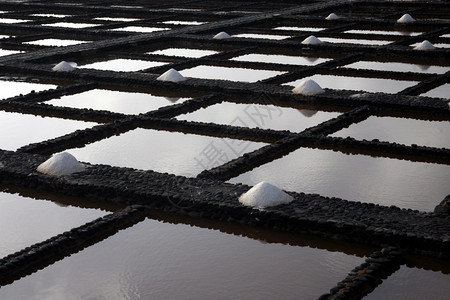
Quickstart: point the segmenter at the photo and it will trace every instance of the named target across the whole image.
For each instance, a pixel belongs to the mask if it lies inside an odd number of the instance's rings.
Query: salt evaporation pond
[[[450,66],[435,66],[415,64],[411,63],[389,62],[362,61],[361,61],[346,65],[342,67],[348,68],[363,69],[376,70],[387,71],[406,72],[429,73],[433,73],[440,74],[445,73],[450,70]]]
[[[184,21],[172,20],[170,21],[165,21],[160,23],[164,24],[179,25],[184,25],[188,26],[193,25],[200,25],[205,24],[208,22],[192,21]]]
[[[289,130],[295,132],[300,132],[307,128],[311,127],[338,116],[341,113],[305,110],[268,105],[252,104],[238,104],[225,102],[207,107],[185,115],[178,116],[177,119],[183,120],[215,123],[234,126],[280,130]],[[311,112],[311,116],[309,116],[308,112]]]
[[[65,39],[44,39],[40,40],[32,41],[28,42],[24,42],[24,44],[38,45],[43,46],[66,46],[75,45],[79,44],[86,43],[86,41],[75,40]]]
[[[3,99],[16,96],[20,94],[27,94],[33,91],[37,92],[55,88],[58,86],[50,84],[42,84],[26,82],[18,81],[14,81],[0,80],[0,99]],[[2,79],[8,79],[7,77]]]
[[[368,92],[374,92],[397,93],[404,89],[412,86],[417,84],[419,82],[411,81],[398,80],[374,78],[356,77],[352,77],[329,75],[314,75],[306,79],[311,79],[318,83],[322,88],[336,89],[341,90],[362,90]],[[304,79],[300,79],[293,82],[287,83],[287,85],[296,86]]]
[[[21,23],[29,21],[29,20],[16,19],[10,18],[0,18],[0,23],[12,24],[17,23]]]
[[[20,53],[23,51],[11,50],[0,49],[0,56],[4,56],[14,54]]]
[[[98,24],[82,23],[61,22],[60,22],[56,22],[58,23],[42,24],[42,26],[56,27],[71,28],[73,28],[78,29],[91,27],[98,26]]]
[[[450,148],[450,133],[448,129],[450,128],[450,122],[446,121],[427,121],[401,118],[385,117],[379,117],[371,116],[366,120],[356,124],[352,124],[349,128],[346,128],[332,135],[332,136],[343,137],[349,136],[359,140],[365,139],[368,140],[376,139],[383,141],[394,142],[409,145],[414,144],[424,146],[442,148]]]
[[[200,49],[177,48],[168,48],[166,49],[158,50],[150,52],[146,52],[149,54],[153,54],[170,56],[183,57],[193,58],[197,58],[201,57],[218,53],[217,51]]]
[[[109,30],[116,31],[125,31],[130,32],[149,33],[159,31],[168,30],[169,28],[150,27],[134,26],[127,26],[127,27],[111,29]]]
[[[129,132],[90,144],[82,148],[71,149],[67,151],[75,156],[78,160],[98,164],[107,164],[115,166],[157,171],[193,177],[204,170],[221,165],[247,152],[252,151],[267,145],[263,143],[249,142],[225,138],[219,138],[190,134],[143,129],[138,128]],[[245,148],[241,147],[245,143]]]
[[[128,22],[141,20],[137,18],[128,18],[110,17],[96,17],[98,18],[94,18],[94,20],[106,21],[121,22]]]
[[[233,183],[244,183],[252,186],[261,181],[268,181],[283,190],[319,194],[323,196],[343,198],[347,200],[378,204],[387,206],[394,205],[399,207],[430,211],[448,194],[448,180],[450,176],[450,166],[434,164],[359,155],[347,155],[342,153],[325,150],[317,150],[302,148],[274,161],[261,166],[230,180]]]
[[[173,224],[147,219],[96,244],[53,264],[48,267],[0,289],[0,298],[5,299],[180,299],[316,299],[342,279],[357,265],[361,264],[365,258],[303,246],[293,246],[276,243],[268,243],[218,231],[181,224]]]
[[[331,60],[327,58],[309,57],[301,56],[279,55],[257,54],[246,54],[244,55],[232,58],[231,60],[242,61],[256,62],[275,63],[280,64],[303,65],[307,66],[314,65],[325,62]]]
[[[442,85],[427,92],[420,95],[420,96],[435,97],[441,98],[450,99],[450,84],[448,83],[443,85]]]
[[[70,17],[71,15],[55,14],[32,14],[29,16],[44,17],[50,17],[61,18]]]
[[[167,98],[160,96],[155,96],[150,94],[113,91],[107,90],[95,89],[77,94],[64,96],[60,98],[45,102],[45,103],[59,106],[77,108],[84,108],[98,110],[105,110],[113,112],[128,114],[134,114],[145,113],[174,103],[181,103],[189,98],[181,98],[177,99]]]
[[[346,30],[348,31],[344,31],[344,33],[357,34],[375,34],[394,35],[402,35],[402,33],[398,31],[379,30]],[[420,34],[423,32],[412,32],[407,35],[415,36]]]
[[[232,37],[243,38],[266,39],[275,40],[280,40],[289,38],[290,36],[283,35],[265,34],[258,34],[242,33],[244,34],[240,34],[232,35]]]
[[[71,206],[66,206],[59,203],[26,197],[19,194],[13,194],[0,191],[0,229],[0,258],[21,250],[24,248],[43,241],[51,237],[94,220],[107,214],[107,212],[96,209],[87,209]],[[0,298],[7,299],[3,297]]]
[[[202,65],[190,69],[182,70],[180,73],[185,77],[190,77],[208,79],[215,79],[235,81],[250,82],[254,82],[272,77],[278,75],[282,74],[284,72],[265,70],[260,70],[240,68],[232,68],[212,66]]]
[[[0,139],[1,143],[0,148],[6,150],[16,150],[31,143],[35,143],[58,137],[72,132],[78,130],[93,127],[97,123],[70,120],[48,117],[44,117],[27,114],[13,113],[0,111]]]
[[[393,42],[391,41],[379,40],[359,39],[343,39],[337,38],[323,37],[319,37],[319,38],[322,42],[337,43],[346,43],[353,44],[372,45],[385,45]]]
[[[275,30],[281,30],[298,31],[315,32],[320,31],[325,29],[327,28],[315,27],[306,27],[288,26],[279,26],[281,27],[276,27],[272,29]]]
[[[367,300],[375,300],[379,299],[390,300],[400,300],[407,299],[412,300],[435,299],[448,299],[448,290],[445,288],[450,280],[450,275],[440,272],[408,267],[403,264],[400,269],[383,281],[383,283],[367,296],[362,299]],[[447,261],[446,264],[447,270],[449,267]]]
[[[160,66],[167,63],[161,62],[157,62],[141,60],[123,59],[114,59],[112,60],[97,62],[80,66],[80,68],[89,68],[101,70],[112,71],[117,71],[128,72],[139,71],[150,68]]]

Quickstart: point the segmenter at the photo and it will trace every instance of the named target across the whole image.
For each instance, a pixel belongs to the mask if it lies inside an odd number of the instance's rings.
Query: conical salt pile
[[[72,62],[61,61],[61,62],[56,65],[51,69],[54,71],[71,71],[75,69],[77,65],[76,63]]]
[[[239,198],[239,202],[244,205],[259,208],[269,207],[281,204],[285,204],[291,202],[294,198],[277,187],[269,183],[263,181],[259,183],[243,194]]]
[[[321,44],[322,42],[322,41],[318,39],[318,38],[313,35],[310,36],[302,41],[301,44],[307,44],[312,45]]]
[[[324,19],[329,20],[334,20],[339,19],[339,15],[338,17],[335,13],[332,13],[330,14]]]
[[[434,45],[427,40],[424,40],[424,41],[412,49],[417,50],[432,50],[436,48]]]
[[[415,19],[408,14],[404,14],[402,17],[397,20],[397,23],[410,23],[415,21]]]
[[[160,81],[181,82],[187,79],[181,75],[178,71],[172,68],[161,75],[156,79]]]
[[[224,32],[221,32],[217,34],[212,38],[217,39],[226,39],[231,37],[228,33]]]
[[[315,95],[319,94],[324,93],[324,91],[314,80],[308,79],[300,82],[292,91],[292,92],[296,94],[309,95]]]
[[[69,153],[65,152],[55,154],[49,159],[38,166],[37,171],[41,173],[53,176],[60,176],[72,174],[72,173],[84,171],[85,169],[84,165],[78,162],[76,158]]]

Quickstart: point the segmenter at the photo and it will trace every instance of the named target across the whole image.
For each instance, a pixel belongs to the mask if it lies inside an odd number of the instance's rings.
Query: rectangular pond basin
[[[23,196],[19,194],[13,194],[5,192],[0,192],[0,233],[0,258],[21,250],[36,243],[41,242],[51,237],[79,226],[103,216],[108,213],[97,209],[85,209],[73,206],[69,206],[41,199],[36,199]]]
[[[110,17],[96,17],[98,18],[94,18],[94,20],[105,21],[122,22],[128,22],[141,20],[137,18],[128,18]]]
[[[123,59],[114,59],[112,60],[97,62],[80,66],[80,68],[88,68],[100,70],[129,72],[139,71],[150,68],[167,64],[163,62],[157,62],[141,60]]]
[[[40,40],[32,41],[28,42],[24,42],[24,44],[38,45],[43,46],[66,46],[75,45],[79,44],[86,43],[86,41],[75,40],[63,39],[44,39]]]
[[[0,56],[4,56],[13,54],[22,53],[22,51],[12,50],[10,50],[0,49]]]
[[[385,45],[391,43],[392,43],[392,41],[380,40],[358,39],[343,39],[337,38],[323,37],[319,37],[319,38],[322,42],[335,43],[343,43],[352,44],[371,45]]]
[[[98,110],[105,110],[113,112],[128,114],[134,114],[145,113],[159,108],[165,106],[171,105],[174,103],[181,103],[189,98],[175,98],[156,96],[150,94],[115,91],[96,89],[92,90],[77,94],[64,96],[58,99],[54,99],[44,103],[60,106],[76,108],[84,108]]]
[[[110,29],[110,30],[117,31],[137,32],[142,33],[148,33],[153,32],[167,30],[171,28],[150,27],[136,26],[126,26],[126,27]]]
[[[378,299],[395,300],[409,299],[413,300],[432,299],[447,299],[450,294],[447,288],[448,284],[450,281],[450,274],[445,274],[439,271],[434,271],[408,267],[403,264],[400,269],[386,279],[384,279],[382,284],[371,293],[362,299],[367,300],[374,300]]]
[[[20,299],[226,299],[316,299],[331,288],[356,266],[364,262],[362,257],[303,246],[293,246],[277,243],[269,243],[223,232],[181,224],[173,224],[147,219],[96,244],[53,264],[48,267],[0,289],[0,298],[13,300]]]
[[[209,122],[228,125],[253,128],[258,127],[264,129],[285,130],[289,130],[293,132],[300,132],[310,127],[315,126],[323,122],[338,116],[340,113],[317,111],[301,109],[281,107],[272,105],[250,104],[239,104],[224,102],[222,103],[213,105],[188,114],[177,117],[177,119],[184,120],[204,122]]]
[[[394,205],[399,207],[430,211],[443,200],[448,193],[448,180],[450,176],[450,166],[434,164],[359,155],[348,155],[338,152],[301,148],[281,158],[256,168],[229,181],[233,183],[242,183],[254,185],[262,181],[267,181],[285,190],[292,191],[319,194],[323,196],[343,198],[347,200],[378,204],[388,206]]]
[[[416,144],[416,145],[441,148],[450,148],[450,122],[446,121],[428,121],[400,118],[371,116],[366,120],[351,126],[333,134],[332,136],[343,137],[349,136],[359,140],[365,139],[368,140],[376,139],[383,141],[394,142],[407,145]]]
[[[40,142],[67,134],[79,129],[83,129],[95,126],[97,123],[70,120],[48,117],[44,117],[27,114],[13,113],[0,111],[0,149],[16,151],[19,148],[28,144]]]
[[[411,81],[398,80],[374,78],[356,77],[352,77],[329,75],[314,75],[305,79],[311,79],[318,83],[322,88],[336,89],[341,90],[360,90],[368,92],[376,92],[393,93],[397,93],[407,88],[417,84],[419,82]],[[293,82],[287,83],[287,85],[296,86],[304,79],[299,79],[299,80]]]
[[[164,24],[179,25],[201,25],[206,23],[208,22],[192,21],[184,21],[172,20],[170,21],[165,21],[160,23]]]
[[[449,83],[442,85],[431,90],[427,92],[420,95],[420,96],[435,97],[439,98],[450,99],[450,83]]]
[[[445,73],[450,70],[450,66],[435,66],[414,64],[410,63],[390,62],[363,61],[359,61],[342,67],[348,68],[361,69],[376,70],[387,71],[406,72],[429,73],[433,73],[440,74]]]
[[[254,82],[272,77],[278,75],[282,74],[283,72],[267,70],[260,70],[240,68],[233,68],[213,66],[202,65],[189,69],[182,70],[180,73],[186,77],[190,77],[206,79],[214,79],[235,81],[248,82]]]
[[[374,34],[393,35],[408,35],[415,36],[423,33],[421,32],[409,32],[381,30],[357,30],[353,29],[355,30],[350,30],[344,31],[344,33],[359,34]]]
[[[177,48],[166,48],[168,49],[163,49],[150,52],[147,52],[147,54],[165,55],[168,56],[184,57],[193,58],[197,58],[201,57],[218,53],[217,51],[200,49]]]
[[[267,54],[246,54],[236,57],[235,57],[230,60],[243,61],[256,62],[275,63],[280,64],[299,65],[303,65],[307,66],[319,64],[331,60],[328,58],[309,57],[303,56],[277,55]]]
[[[275,30],[281,30],[298,31],[315,32],[320,31],[325,29],[327,28],[315,27],[306,27],[288,26],[279,26],[281,27],[276,27],[272,29]]]
[[[31,14],[31,16],[42,17],[47,17],[62,18],[69,17],[72,15],[58,14],[47,14],[44,13],[40,14]]]
[[[292,37],[290,36],[285,35],[267,34],[260,34],[242,33],[244,34],[240,34],[232,35],[232,37],[243,38],[263,39],[277,40],[281,40],[286,39]]]
[[[67,150],[80,161],[84,161],[96,164],[107,164],[115,166],[157,171],[190,177],[194,177],[204,170],[219,166],[245,153],[260,148],[267,144],[223,138],[219,138],[190,134],[152,130],[140,128],[93,143],[81,148]]]
[[[92,27],[98,26],[98,24],[85,23],[81,23],[63,22],[56,22],[58,23],[42,24],[42,26],[56,27],[71,28],[76,28],[78,29]]]
[[[29,20],[18,19],[10,18],[0,18],[0,23],[11,24],[17,23],[21,23],[29,21]]]
[[[21,94],[25,95],[33,91],[37,92],[46,90],[56,88],[56,85],[46,84],[33,83],[20,81],[16,81],[0,80],[0,99],[3,99],[12,97],[17,96]],[[7,77],[2,79],[8,79]]]

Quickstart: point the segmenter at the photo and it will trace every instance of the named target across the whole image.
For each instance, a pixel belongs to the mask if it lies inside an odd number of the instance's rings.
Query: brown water
[[[171,105],[175,103],[181,103],[189,98],[181,98],[177,99],[155,96],[150,94],[125,92],[105,90],[96,89],[73,95],[64,96],[59,99],[48,101],[45,103],[60,106],[78,108],[85,108],[97,110],[105,110],[113,112],[128,114],[137,114],[155,110],[161,107]]]
[[[316,193],[324,196],[337,197],[349,200],[380,204],[388,206],[393,205],[404,208],[410,208],[425,211],[432,211],[437,204],[448,194],[448,180],[450,176],[450,166],[427,163],[415,162],[385,158],[377,158],[359,155],[348,155],[337,152],[304,148],[297,150],[286,156],[252,170],[230,180],[233,183],[242,183],[253,185],[261,181],[267,181],[285,190],[309,193]]]
[[[254,82],[272,77],[283,73],[284,72],[265,70],[259,70],[240,68],[232,68],[212,66],[202,65],[189,69],[183,70],[180,72],[183,76],[188,77],[200,78],[205,79],[215,79],[235,81],[250,82]]]
[[[218,166],[242,155],[246,152],[252,151],[266,145],[262,143],[251,142],[222,138],[224,139],[198,135],[159,131],[146,129],[138,129],[97,142],[78,149],[72,149],[68,151],[79,160],[96,164],[109,164],[114,166],[129,167],[146,170],[151,170],[193,177],[204,170]]]
[[[107,214],[107,212],[96,209],[84,209],[77,207],[64,205],[59,203],[26,197],[16,194],[0,191],[0,232],[0,258],[21,250],[24,248],[81,225]]]
[[[149,68],[159,66],[167,64],[163,62],[156,62],[140,60],[124,59],[114,59],[112,60],[97,62],[80,66],[80,68],[88,68],[101,70],[116,71],[130,72],[135,71],[140,71]]]
[[[355,266],[362,263],[363,258],[319,249],[265,242],[212,230],[180,224],[176,225],[148,219],[131,228],[124,230],[101,242],[52,265],[40,271],[0,289],[0,298],[5,299],[315,299],[335,285],[339,281]]]
[[[48,117],[44,117],[26,114],[12,113],[0,111],[0,139],[1,143],[0,148],[6,150],[16,150],[21,147],[33,143],[40,142],[67,134],[79,129],[83,129],[93,127],[97,123],[89,122],[77,121]]]

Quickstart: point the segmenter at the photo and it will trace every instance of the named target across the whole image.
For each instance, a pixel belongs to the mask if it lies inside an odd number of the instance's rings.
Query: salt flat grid
[[[195,1],[187,3],[175,1],[157,3],[142,1],[126,7],[113,1],[85,2],[34,2],[0,3],[4,23],[0,23],[0,33],[7,37],[0,39],[0,49],[23,52],[0,57],[2,77],[25,81],[58,84],[59,88],[2,99],[0,108],[5,111],[102,123],[94,127],[19,148],[15,154],[39,154],[45,156],[140,128],[174,131],[208,136],[234,138],[244,142],[230,146],[240,156],[213,168],[206,162],[205,170],[196,177],[200,180],[226,181],[303,147],[325,149],[343,152],[446,165],[450,163],[450,149],[382,142],[377,140],[363,141],[328,136],[333,133],[374,116],[400,117],[448,122],[450,118],[449,94],[436,98],[419,96],[450,83],[450,73],[399,72],[394,70],[351,69],[345,66],[362,61],[397,62],[450,67],[448,48],[437,48],[431,51],[413,50],[410,45],[426,40],[436,44],[450,44],[450,6],[446,3],[363,1],[316,1],[279,3],[235,1],[219,2]],[[291,107],[300,109],[340,112],[340,116],[299,133],[250,127],[238,121],[227,125],[175,120],[177,116],[217,104],[225,101]],[[85,109],[55,107],[44,102],[66,95],[82,93],[96,88],[157,94],[174,98],[181,97],[193,99],[138,115],[132,115]],[[380,93],[360,91],[360,86],[330,89],[325,85],[326,93],[315,96],[292,95],[289,83],[314,76],[354,77],[410,81],[411,85],[394,92]],[[277,71],[276,75],[246,81],[225,81],[212,78],[193,78],[177,83],[155,81],[156,77],[172,68],[182,72],[199,66]],[[53,72],[50,67],[62,60],[77,62],[80,66],[118,59],[158,62],[155,66],[137,71],[121,72],[105,69],[79,68],[72,72]],[[327,59],[316,64],[301,65],[285,63],[233,60],[233,58],[251,54],[296,56]],[[169,56],[151,53],[168,48],[210,49],[212,54],[199,57]],[[82,41],[82,44],[56,47],[40,45],[32,42],[50,38]],[[325,43],[317,45],[302,45],[301,41],[310,36],[341,39],[342,43]],[[264,142],[270,145],[243,155],[246,141]],[[395,21],[406,13],[413,15],[417,21],[400,25]],[[346,43],[345,39],[352,40],[386,41],[375,45]],[[231,39],[215,40],[211,37],[221,31],[228,31]],[[325,22],[325,17],[333,11],[341,18]],[[232,37],[240,34],[255,34],[256,38]],[[307,31],[308,27],[320,27],[325,29]],[[169,21],[204,22],[194,24]],[[271,35],[287,37],[274,40]],[[136,30],[119,31],[122,27]],[[58,27],[42,26],[57,23]],[[382,276],[388,276],[396,270],[392,270]],[[51,15],[38,16],[44,12]],[[430,218],[439,218],[431,213]]]

